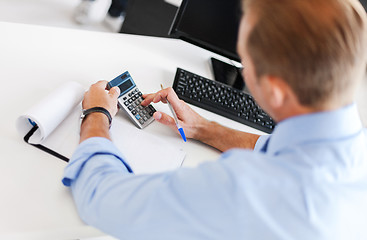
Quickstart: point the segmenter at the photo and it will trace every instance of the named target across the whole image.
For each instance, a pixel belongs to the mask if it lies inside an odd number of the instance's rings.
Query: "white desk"
[[[17,133],[15,127],[15,121],[18,116],[45,96],[50,91],[66,81],[78,81],[86,87],[100,79],[110,80],[125,70],[129,70],[140,89],[144,92],[154,92],[160,89],[160,82],[165,86],[172,86],[177,66],[206,77],[212,77],[209,61],[210,56],[222,57],[179,40],[165,39],[118,34],[102,33],[5,23],[0,23],[1,40],[0,49],[1,112],[0,127],[0,187],[1,191],[0,204],[0,239],[24,238],[29,239],[65,239],[97,236],[101,234],[98,230],[84,225],[78,216],[69,190],[61,184],[62,173],[66,163],[25,143]],[[158,123],[154,123],[144,130],[168,139],[180,146],[188,153],[183,166],[195,166],[203,161],[217,159],[219,152],[203,144],[190,140],[187,144],[169,129]],[[260,132],[246,126],[201,109],[194,107],[201,115],[233,128],[256,133]],[[364,112],[364,122],[366,126],[366,99],[362,93],[359,98]],[[169,112],[168,108],[162,104],[157,104],[156,109]],[[366,80],[361,92],[366,93]]]

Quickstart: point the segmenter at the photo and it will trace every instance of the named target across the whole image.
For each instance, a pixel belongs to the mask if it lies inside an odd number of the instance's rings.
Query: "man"
[[[64,185],[70,186],[80,215],[85,222],[119,238],[128,239],[339,239],[367,239],[367,131],[362,126],[353,99],[358,82],[364,76],[367,59],[367,25],[366,14],[357,0],[247,0],[244,5],[245,13],[241,21],[238,43],[238,51],[242,61],[246,83],[259,105],[279,123],[271,136],[261,136],[235,131],[204,119],[178,98],[171,88],[147,95],[142,104],[169,100],[175,109],[187,136],[201,141],[224,151],[234,148],[243,148],[224,152],[218,161],[205,163],[194,169],[182,168],[176,171],[151,175],[136,176],[129,172],[128,162],[109,140],[108,119],[103,113],[92,113],[87,116],[81,127],[81,143],[65,171]],[[86,94],[83,103],[83,108],[103,107],[115,116],[119,90],[115,88],[105,92],[106,81],[102,81],[93,85]],[[175,129],[173,119],[164,113],[156,112],[154,119]]]

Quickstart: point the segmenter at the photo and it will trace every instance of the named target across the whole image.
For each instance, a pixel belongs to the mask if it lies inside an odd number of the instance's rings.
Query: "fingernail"
[[[160,120],[162,116],[163,115],[159,112],[155,112],[157,113],[154,113],[154,117],[156,120]]]

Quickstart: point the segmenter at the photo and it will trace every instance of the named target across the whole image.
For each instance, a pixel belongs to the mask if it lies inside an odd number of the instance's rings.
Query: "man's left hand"
[[[84,98],[82,103],[83,109],[87,109],[95,107],[102,107],[109,111],[109,112],[111,114],[111,118],[115,116],[118,110],[117,103],[118,96],[120,95],[120,90],[118,87],[114,87],[107,91],[106,88],[108,82],[106,81],[99,81],[91,86],[89,90],[85,93]]]

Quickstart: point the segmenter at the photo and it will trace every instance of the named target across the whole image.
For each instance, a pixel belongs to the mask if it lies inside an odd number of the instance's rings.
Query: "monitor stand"
[[[241,69],[233,65],[224,62],[214,58],[211,58],[211,63],[214,75],[215,80],[219,82],[223,83],[239,90],[249,93],[247,89],[243,78],[242,79]]]

